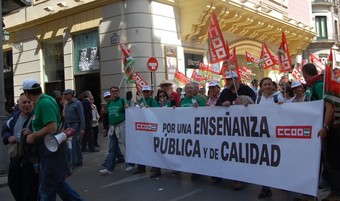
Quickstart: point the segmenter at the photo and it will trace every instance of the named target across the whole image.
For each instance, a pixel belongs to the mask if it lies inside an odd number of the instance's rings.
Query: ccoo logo
[[[312,135],[312,126],[277,126],[276,129],[276,137],[279,138],[290,138],[307,139],[311,139]]]
[[[154,123],[140,122],[136,122],[135,125],[135,129],[137,130],[151,132],[156,132],[158,127],[158,124]]]

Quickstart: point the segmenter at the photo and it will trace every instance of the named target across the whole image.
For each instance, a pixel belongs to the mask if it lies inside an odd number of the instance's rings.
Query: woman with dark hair
[[[158,90],[157,94],[155,98],[158,103],[160,107],[171,107],[171,102],[169,100],[169,95],[163,90]]]
[[[276,93],[275,89],[273,86],[273,82],[270,77],[265,77],[260,81],[259,86],[260,84],[261,95],[256,99],[256,103],[259,104],[280,104],[284,103],[284,100],[280,93]],[[258,195],[258,199],[262,199],[268,197],[270,197],[272,194],[271,188],[266,186],[262,186],[261,191]]]

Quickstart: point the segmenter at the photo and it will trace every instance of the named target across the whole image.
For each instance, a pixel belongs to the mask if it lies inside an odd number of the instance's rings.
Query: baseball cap
[[[104,92],[103,96],[104,98],[108,96],[110,96],[110,92],[109,91],[105,91],[107,92]]]
[[[213,81],[209,82],[209,87],[214,87],[215,86],[220,87],[218,82],[216,81]]]
[[[228,71],[226,74],[225,78],[228,79],[232,78],[233,77],[237,78],[239,76],[233,71]]]
[[[72,94],[73,96],[74,92],[72,89],[67,89],[61,94],[65,95]]]
[[[166,85],[170,85],[171,86],[172,85],[172,81],[168,80],[163,80],[159,86],[162,87],[160,86]]]
[[[151,87],[149,85],[145,85],[142,87],[142,91],[151,91]]]
[[[37,81],[33,79],[27,79],[25,80],[24,80],[22,89],[25,90],[31,90],[41,88],[40,83]]]
[[[298,87],[302,86],[300,82],[296,81],[292,83],[291,86],[292,89]]]

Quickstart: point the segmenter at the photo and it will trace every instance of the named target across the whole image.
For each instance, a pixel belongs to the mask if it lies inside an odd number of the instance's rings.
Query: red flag
[[[246,67],[243,65],[242,66],[242,71],[246,73],[247,74],[252,74],[252,70],[251,69]]]
[[[311,53],[310,56],[310,61],[315,64],[315,65],[317,69],[319,74],[321,73],[321,71],[325,69],[325,65],[315,56]]]
[[[195,69],[192,74],[191,79],[191,81],[197,83],[201,83],[205,81],[206,80],[208,79],[204,77],[203,77],[199,74],[198,74],[196,69]]]
[[[223,36],[218,23],[214,10],[211,15],[211,20],[210,25],[208,29],[209,49],[210,49],[211,59],[210,63],[215,63],[220,62],[226,60],[228,60],[228,49],[226,49],[225,40],[224,42]]]
[[[296,80],[302,83],[306,83],[304,78],[301,74],[301,68],[298,66],[296,64],[292,72],[292,76],[295,77]]]
[[[210,66],[203,63],[200,63],[199,65],[199,69],[200,73],[203,72],[209,80],[210,79],[214,79],[219,80],[220,78],[220,72],[216,72],[213,67],[214,66]]]
[[[148,85],[148,83],[136,72],[134,72],[133,76],[134,82],[135,80],[137,90],[141,92],[141,90],[144,85]]]
[[[247,68],[243,65],[242,64],[242,69],[239,69],[239,73],[238,73],[242,79],[248,80],[252,80],[251,79],[248,75],[246,71],[243,69],[245,69]],[[250,68],[249,70],[251,71]]]
[[[329,101],[338,106],[340,106],[340,82],[336,79],[334,74],[332,71],[332,66],[333,61],[332,48],[330,50],[330,54],[328,59],[328,63],[325,68],[324,83],[325,90],[324,91],[324,99],[327,101]]]
[[[235,69],[238,76],[238,80],[240,84],[241,82],[240,71],[238,65],[236,50],[236,46],[235,48],[234,46],[232,54],[231,53],[229,61],[230,66],[235,66]]]
[[[260,59],[259,62],[260,65],[263,70],[269,68],[273,66],[277,63],[274,57],[270,52],[266,44],[265,43],[264,41],[263,43],[261,53]]]
[[[226,41],[225,45],[226,43],[227,56],[227,60],[225,60],[222,64],[221,71],[220,69],[220,73],[223,77],[224,74],[228,69],[230,65],[230,61],[231,57],[229,50],[229,48],[228,41]]]
[[[178,71],[178,70],[177,68],[174,76],[174,81],[180,85],[184,85],[185,86],[186,84],[190,83],[190,79],[184,74]]]
[[[288,47],[286,37],[284,32],[282,32],[282,40],[281,44],[279,48],[278,57],[278,62],[280,67],[280,71],[283,72],[287,72],[291,70],[292,69],[291,65],[292,66],[291,58],[290,56]]]
[[[248,52],[247,51],[245,52],[246,60],[248,65],[251,65],[255,63],[256,64],[260,63],[259,62],[259,60],[254,57]],[[247,62],[252,63],[250,64],[248,64],[249,63]]]

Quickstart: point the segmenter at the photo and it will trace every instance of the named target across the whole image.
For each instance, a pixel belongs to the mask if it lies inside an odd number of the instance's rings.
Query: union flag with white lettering
[[[226,48],[225,42],[223,38],[223,36],[218,23],[216,15],[214,11],[212,11],[211,16],[211,20],[210,25],[208,31],[209,47],[211,56],[210,58],[210,62],[211,64],[223,61],[228,59],[228,51]]]
[[[278,63],[277,62],[274,57],[269,50],[265,42],[263,42],[261,53],[261,58],[260,56],[259,63],[260,67],[264,70],[274,66],[274,65]]]
[[[286,33],[282,32],[282,40],[281,44],[279,48],[278,55],[278,59],[280,68],[280,72],[287,72],[291,70],[292,69],[292,65],[291,58],[289,52],[288,46],[285,34]]]

